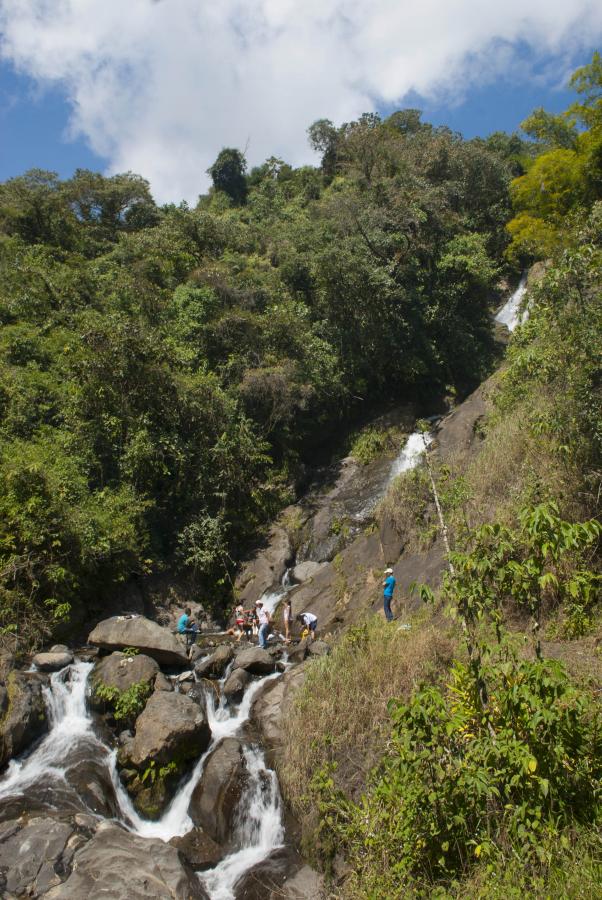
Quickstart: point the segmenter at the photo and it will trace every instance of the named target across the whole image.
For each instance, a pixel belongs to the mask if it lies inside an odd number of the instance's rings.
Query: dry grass
[[[387,705],[391,698],[408,697],[413,687],[426,678],[435,679],[449,667],[454,651],[454,642],[436,627],[433,621],[415,621],[409,631],[400,630],[397,624],[388,624],[379,617],[373,617],[362,625],[351,628],[333,651],[331,656],[317,660],[310,665],[305,682],[284,722],[285,745],[284,762],[280,774],[283,790],[294,811],[303,822],[311,812],[307,796],[307,787],[314,773],[327,762],[337,762],[336,780],[349,796],[356,797],[365,785],[367,775],[384,753],[390,729]]]

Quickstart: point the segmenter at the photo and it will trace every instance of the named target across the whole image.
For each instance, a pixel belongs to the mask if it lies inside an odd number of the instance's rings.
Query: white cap
[[[255,605],[263,605],[263,601],[260,599],[259,599],[255,601]]]
[[[392,568],[388,568],[385,570],[385,574],[393,574],[393,570]]]

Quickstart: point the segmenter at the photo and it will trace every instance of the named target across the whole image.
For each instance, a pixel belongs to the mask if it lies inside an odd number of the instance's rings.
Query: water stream
[[[207,715],[212,734],[210,746],[201,756],[159,821],[148,821],[138,814],[119,777],[116,764],[117,751],[108,747],[96,734],[86,701],[87,683],[93,664],[79,661],[52,675],[45,694],[51,730],[34,751],[22,760],[12,760],[0,785],[0,802],[21,796],[27,799],[43,790],[47,807],[91,812],[74,786],[69,784],[69,771],[85,758],[93,760],[104,769],[107,783],[113,786],[120,821],[139,836],[167,841],[173,837],[185,834],[195,826],[188,813],[191,796],[201,777],[206,760],[223,738],[235,735],[248,720],[253,700],[266,683],[280,677],[280,672],[252,681],[237,708],[226,706],[222,696],[217,704],[213,690],[206,690]],[[261,748],[247,745],[243,750],[247,772],[246,787],[240,802],[233,841],[234,850],[212,871],[199,875],[211,897],[217,900],[232,900],[236,883],[247,870],[283,844],[284,836],[280,795],[275,773],[268,769]]]
[[[506,326],[509,331],[513,332],[517,326],[525,321],[528,315],[526,309],[521,313],[520,308],[527,289],[527,272],[524,272],[516,289],[507,301],[495,316],[495,321]]]

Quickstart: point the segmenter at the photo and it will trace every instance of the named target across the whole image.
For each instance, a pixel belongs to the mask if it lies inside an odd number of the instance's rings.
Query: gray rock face
[[[271,588],[279,584],[286,570],[288,562],[292,554],[288,534],[280,525],[274,525],[270,532],[267,547],[246,563],[236,581],[236,589],[241,603],[246,607],[252,604]]]
[[[250,673],[242,668],[234,670],[229,676],[225,682],[223,688],[223,693],[228,703],[240,703],[244,694],[244,690],[251,679]]]
[[[245,765],[241,743],[235,738],[225,738],[207,760],[201,780],[193,792],[188,812],[195,824],[202,827],[217,843],[226,843],[231,835],[235,815],[245,781]]]
[[[227,666],[234,656],[234,649],[230,646],[225,644],[218,647],[210,656],[203,659],[196,663],[195,668],[196,675],[200,678],[213,676],[216,677],[221,677]]]
[[[318,657],[327,655],[331,653],[331,648],[329,644],[323,641],[317,640],[310,640],[307,647],[308,653],[312,656]]]
[[[99,660],[94,667],[91,680],[93,687],[101,684],[115,688],[122,692],[127,690],[135,684],[141,682],[146,682],[150,684],[159,672],[159,665],[155,660],[144,654],[129,656],[117,651]]]
[[[294,581],[301,583],[306,581],[312,577],[322,568],[324,564],[311,561],[306,561],[294,567],[291,574]]]
[[[92,839],[74,855],[73,870],[67,881],[47,893],[47,900],[150,900],[206,900],[207,896],[192,872],[182,861],[176,848],[159,840],[141,838],[126,831],[115,823],[105,822],[100,826]]]
[[[213,867],[224,857],[224,850],[202,829],[197,827],[193,829],[184,836],[172,838],[169,843],[180,851],[193,868],[198,871]]]
[[[258,647],[254,647],[240,652],[236,657],[234,665],[235,670],[241,668],[246,670],[250,673],[260,675],[273,673],[276,668],[276,661],[269,652]]]
[[[99,623],[89,635],[88,643],[109,650],[121,650],[127,647],[133,647],[156,660],[160,664],[188,667],[189,663],[183,643],[167,629],[142,616],[129,617],[115,616]]]
[[[6,687],[8,700],[8,707],[5,715],[0,724],[0,767],[22,751],[33,741],[48,731],[48,723],[42,691],[43,677],[14,671],[9,675]]]
[[[302,684],[305,678],[307,663],[295,667],[286,672],[281,678],[268,684],[253,704],[251,714],[252,720],[259,727],[270,764],[277,759],[283,742],[282,720],[289,708],[295,693]]]
[[[304,661],[308,653],[308,646],[310,642],[310,638],[304,638],[295,645],[291,646],[288,651],[288,661],[297,664]]]
[[[134,737],[129,754],[131,762],[138,768],[153,760],[158,765],[165,765],[175,758],[182,760],[195,758],[207,748],[211,735],[205,709],[197,702],[182,694],[157,691],[152,694],[144,710],[136,720]]]
[[[31,818],[26,824],[24,820],[6,822],[0,826],[0,896],[39,896],[55,885],[60,884],[61,878],[58,874],[62,869],[69,839],[75,833],[72,825],[45,817]]]
[[[154,687],[156,691],[173,692],[174,687],[171,681],[160,671],[155,678]]]
[[[39,653],[34,656],[32,661],[39,671],[46,672],[55,672],[69,665],[73,662],[73,654],[67,650],[54,651]]]

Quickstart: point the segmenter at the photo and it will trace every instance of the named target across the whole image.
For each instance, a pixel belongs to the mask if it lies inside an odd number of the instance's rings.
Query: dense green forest
[[[384,121],[372,113],[340,127],[319,120],[308,131],[310,143],[322,153],[321,166],[295,169],[275,157],[248,173],[240,151],[223,149],[210,171],[214,186],[195,206],[155,206],[145,179],[130,173],[108,177],[79,169],[67,182],[38,169],[0,185],[0,515],[0,616],[3,627],[40,640],[57,623],[88,608],[98,611],[116,583],[160,571],[184,573],[198,586],[200,599],[219,608],[231,599],[230,572],[263,524],[291,498],[299,472],[318,444],[337,436],[355,416],[388,398],[422,398],[467,392],[489,371],[495,354],[490,316],[509,238],[505,226],[511,213],[510,184],[534,154],[532,144],[503,134],[467,142],[451,131],[422,123],[417,110],[400,110]]]

